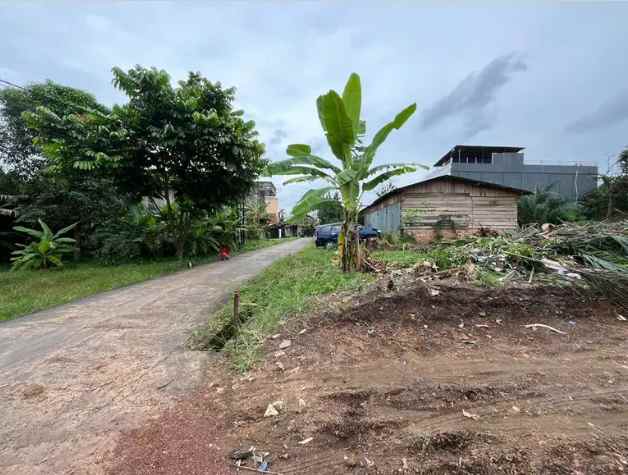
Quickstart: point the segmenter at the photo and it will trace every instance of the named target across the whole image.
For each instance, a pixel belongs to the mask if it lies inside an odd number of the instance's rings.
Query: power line
[[[13,83],[9,81],[4,80],[0,78],[0,83],[3,83],[8,86],[14,87],[19,89],[26,90],[26,88]]]

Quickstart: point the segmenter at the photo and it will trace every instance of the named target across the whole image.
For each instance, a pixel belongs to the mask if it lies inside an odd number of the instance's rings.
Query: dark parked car
[[[341,228],[341,223],[335,223],[318,226],[315,231],[315,242],[317,247],[325,246],[329,243],[337,244],[338,238]],[[360,226],[359,231],[361,241],[363,240],[380,237],[380,231],[370,225],[366,226]]]
[[[315,243],[317,247],[321,247],[325,246],[329,243],[337,243],[341,227],[341,224],[327,224],[316,227],[315,234]]]

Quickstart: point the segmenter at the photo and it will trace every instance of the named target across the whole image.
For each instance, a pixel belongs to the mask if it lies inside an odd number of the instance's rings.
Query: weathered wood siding
[[[406,232],[414,235],[421,240],[429,240],[439,236],[450,237],[473,233],[482,228],[500,231],[517,228],[517,202],[520,196],[517,192],[450,180],[439,180],[409,187],[400,194],[401,214],[401,228]]]

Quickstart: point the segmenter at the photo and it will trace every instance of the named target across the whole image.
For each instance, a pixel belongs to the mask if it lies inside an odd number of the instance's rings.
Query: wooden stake
[[[233,320],[238,326],[239,324],[239,317],[240,313],[239,309],[240,305],[240,290],[238,289],[234,292],[233,315]]]

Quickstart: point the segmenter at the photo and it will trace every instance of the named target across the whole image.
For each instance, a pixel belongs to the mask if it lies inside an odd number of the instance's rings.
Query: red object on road
[[[221,246],[219,250],[219,256],[220,260],[228,260],[230,257],[230,250],[229,246],[228,246],[224,245],[226,246]]]

